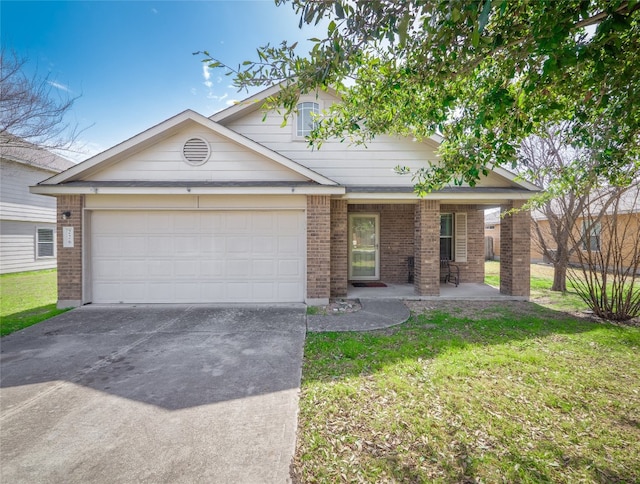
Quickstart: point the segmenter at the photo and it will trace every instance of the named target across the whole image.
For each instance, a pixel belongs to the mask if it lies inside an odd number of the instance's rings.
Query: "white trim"
[[[55,225],[50,227],[36,226],[35,229],[35,239],[34,250],[35,248],[34,260],[39,260],[56,259],[56,229]],[[42,230],[50,230],[52,234],[52,242],[42,242],[43,244],[47,243],[52,243],[52,255],[42,256],[39,255],[39,246],[40,242],[39,231]]]
[[[45,195],[80,194],[129,195],[139,194],[144,195],[181,195],[185,194],[198,195],[208,194],[237,195],[341,195],[345,194],[345,188],[340,186],[328,186],[324,185],[314,186],[255,187],[146,187],[128,187],[124,186],[114,187],[66,186],[62,185],[38,185],[30,187],[30,193]]]
[[[82,179],[83,175],[94,173],[100,165],[109,166],[140,150],[145,148],[174,133],[191,122],[199,124],[221,136],[271,160],[321,185],[338,186],[336,182],[284,156],[269,149],[264,146],[241,135],[191,110],[187,110],[139,134],[120,144],[44,181],[41,185],[53,185]]]
[[[348,214],[348,281],[376,281],[380,279],[380,213],[353,212]],[[375,251],[374,258],[375,267],[373,276],[353,276],[353,244],[351,239],[352,235],[352,220],[356,217],[372,217],[375,222],[375,232],[374,236],[375,240]]]
[[[371,201],[371,203],[379,203],[386,200],[411,201],[417,202],[421,199],[432,200],[460,201],[458,203],[464,203],[471,200],[483,203],[494,203],[504,200],[529,200],[537,194],[533,192],[521,192],[505,191],[486,193],[488,192],[467,192],[463,193],[447,192],[438,192],[436,191],[421,197],[412,192],[387,192],[369,193],[361,192],[359,193],[349,192],[340,198],[354,201],[351,203],[366,203],[366,201]]]
[[[519,177],[519,175],[513,173],[508,170],[501,167],[492,167],[491,171],[501,176],[523,188],[533,191],[542,191],[542,188]]]

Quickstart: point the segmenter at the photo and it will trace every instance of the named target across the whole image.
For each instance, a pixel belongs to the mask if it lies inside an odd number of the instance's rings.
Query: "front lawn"
[[[585,320],[532,303],[518,302],[500,303],[458,302],[412,302],[412,317],[407,323],[387,330],[362,333],[310,333],[306,340],[296,455],[292,467],[293,482],[532,482],[640,482],[640,328]]]
[[[39,271],[0,275],[0,337],[50,318],[65,311],[65,309],[60,310],[56,308],[57,295],[56,276],[56,270]]]

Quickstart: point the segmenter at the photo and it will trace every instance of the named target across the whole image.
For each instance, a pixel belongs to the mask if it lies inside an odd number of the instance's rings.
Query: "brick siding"
[[[440,202],[436,200],[420,200],[416,206],[415,213],[415,274],[414,285],[416,293],[420,295],[431,295],[436,296],[440,294],[439,279],[440,224]]]
[[[62,302],[61,306],[81,304],[83,299],[82,274],[82,239],[82,222],[84,199],[84,195],[66,195],[57,197],[57,263],[58,301]],[[62,231],[63,227],[74,227],[74,248],[63,247],[63,236]],[[67,220],[63,220],[62,213],[67,211],[72,213]]]
[[[316,196],[307,196],[307,300],[328,300],[330,295],[331,248],[331,237],[330,196],[320,195]]]
[[[331,200],[331,273],[330,280],[331,288],[330,295],[333,297],[344,297],[347,295],[348,277],[348,218],[347,214],[348,210],[347,200]]]
[[[530,230],[531,226],[529,211],[520,211],[502,218],[500,226],[500,293],[516,296],[530,296]],[[520,208],[525,203],[522,201],[513,201],[512,203],[501,208],[502,213],[512,208]]]

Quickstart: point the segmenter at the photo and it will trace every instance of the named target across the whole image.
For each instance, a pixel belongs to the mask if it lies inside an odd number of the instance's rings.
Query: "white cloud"
[[[223,94],[225,95],[219,96],[215,95],[212,91],[210,91],[207,96],[208,99],[219,101],[222,101],[228,98],[228,93]]]
[[[70,88],[67,86],[62,84],[55,81],[49,81],[48,79],[47,83],[51,86],[57,89],[67,92],[71,92]]]
[[[204,63],[202,65],[202,70],[203,78],[206,80],[204,81],[209,81],[211,76],[210,70],[208,66]]]
[[[240,102],[239,100],[235,99],[228,99],[225,104],[228,106],[232,106]]]
[[[197,89],[195,88],[191,88],[190,90],[191,94],[195,96],[196,94],[197,96]]]

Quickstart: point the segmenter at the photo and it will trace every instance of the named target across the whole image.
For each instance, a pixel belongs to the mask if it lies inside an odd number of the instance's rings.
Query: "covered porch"
[[[460,283],[457,287],[452,284],[440,284],[439,291],[439,295],[417,295],[414,284],[407,283],[403,284],[385,283],[387,287],[355,287],[351,284],[348,285],[346,299],[395,299],[418,300],[471,300],[494,301],[507,301],[512,300],[527,301],[529,298],[523,295],[513,295],[501,293],[500,289],[483,283]]]

